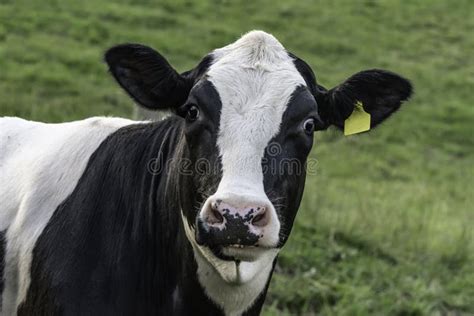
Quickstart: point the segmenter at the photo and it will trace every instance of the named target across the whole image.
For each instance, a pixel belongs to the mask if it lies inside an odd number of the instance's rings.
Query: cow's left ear
[[[318,85],[315,97],[318,103],[319,113],[326,126],[333,125],[343,130],[345,121],[352,113],[356,104],[362,104],[365,111],[370,114],[370,127],[372,128],[376,126],[387,118],[399,108],[403,102],[409,98],[412,92],[412,85],[408,80],[394,73],[384,70],[375,69],[364,71],[357,73],[349,78],[341,84],[329,90]]]
[[[110,48],[105,54],[105,60],[109,67],[111,73],[123,89],[141,106],[154,110],[175,108],[183,104],[186,100],[193,83],[192,78],[181,75],[172,67],[164,57],[152,48],[138,44],[124,44]]]

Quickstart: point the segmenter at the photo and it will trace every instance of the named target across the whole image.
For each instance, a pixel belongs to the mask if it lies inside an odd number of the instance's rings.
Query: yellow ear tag
[[[352,114],[345,120],[344,125],[344,135],[346,136],[370,130],[370,123],[371,117],[369,113],[365,112],[363,105],[360,101],[357,101],[354,107]]]

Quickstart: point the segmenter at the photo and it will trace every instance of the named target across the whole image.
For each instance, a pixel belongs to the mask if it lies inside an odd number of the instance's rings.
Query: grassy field
[[[73,120],[95,115],[132,116],[134,106],[108,75],[101,56],[104,50],[114,44],[124,42],[142,42],[158,48],[179,71],[191,68],[211,49],[225,45],[250,29],[262,29],[272,33],[290,50],[311,64],[321,84],[331,87],[356,71],[375,67],[391,69],[411,79],[415,87],[415,95],[400,113],[377,130],[358,136],[346,137],[333,130],[318,134],[312,154],[319,162],[316,174],[308,176],[305,196],[290,240],[281,255],[266,303],[265,315],[298,314],[351,315],[474,315],[474,209],[473,205],[474,113],[474,1],[310,1],[302,0],[270,1],[159,1],[127,0],[116,1],[2,0],[0,4],[0,114],[50,122]]]

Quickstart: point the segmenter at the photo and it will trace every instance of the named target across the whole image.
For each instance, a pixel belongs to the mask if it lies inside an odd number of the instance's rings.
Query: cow
[[[411,96],[412,86],[408,80],[392,72],[376,69],[358,72],[330,90],[317,83],[315,75],[307,63],[285,49],[275,37],[262,31],[251,31],[232,43],[207,54],[194,69],[179,74],[155,49],[137,44],[122,44],[109,49],[105,54],[105,60],[114,79],[140,105],[151,110],[168,110],[172,114],[160,121],[135,121],[121,118],[95,117],[73,122],[49,124],[8,117],[0,119],[0,206],[1,315],[255,315],[260,313],[279,252],[289,237],[304,189],[306,170],[300,167],[297,172],[280,162],[295,161],[304,167],[313,144],[313,134],[333,126],[341,130],[358,103],[370,117],[370,127],[374,128],[397,110]]]

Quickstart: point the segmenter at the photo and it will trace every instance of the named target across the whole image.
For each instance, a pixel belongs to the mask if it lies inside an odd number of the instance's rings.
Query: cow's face
[[[211,265],[226,282],[243,284],[263,271],[268,275],[277,252],[288,238],[303,193],[306,160],[313,144],[313,132],[334,125],[342,129],[345,120],[352,112],[357,101],[362,102],[366,111],[370,113],[372,128],[400,107],[401,102],[409,97],[412,88],[406,80],[390,72],[375,70],[358,73],[339,86],[329,91],[317,84],[313,73],[307,64],[290,53],[272,36],[263,32],[255,31],[247,34],[234,43],[212,52],[194,69],[179,75],[155,50],[139,45],[124,45],[113,48],[106,55],[112,74],[137,102],[150,109],[168,108],[183,118],[183,138],[182,157],[190,161],[180,180],[181,210],[186,234],[192,245],[197,259]]]

